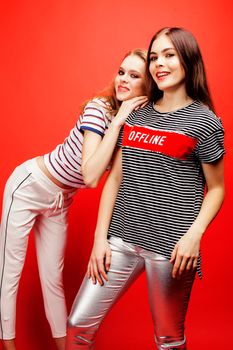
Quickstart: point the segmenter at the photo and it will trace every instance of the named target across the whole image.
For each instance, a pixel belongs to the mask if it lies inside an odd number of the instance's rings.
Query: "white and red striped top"
[[[50,153],[44,155],[44,162],[50,173],[63,184],[77,188],[85,187],[81,172],[81,168],[82,150],[84,130],[89,130],[98,134],[103,137],[111,121],[111,109],[110,105],[106,100],[99,98],[95,98],[89,102],[88,102],[74,127],[70,132],[69,136]]]

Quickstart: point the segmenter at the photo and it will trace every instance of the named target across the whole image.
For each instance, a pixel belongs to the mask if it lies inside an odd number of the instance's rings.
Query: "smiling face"
[[[153,79],[157,85],[159,89],[163,91],[163,92],[174,91],[181,87],[185,88],[185,72],[183,66],[182,66],[177,52],[169,37],[164,34],[160,34],[154,41],[152,45],[149,57],[150,57],[149,71]]]
[[[131,54],[124,59],[120,67],[117,75],[114,82],[115,84],[116,97],[118,101],[124,101],[137,96],[145,95],[145,70],[146,68],[144,60],[135,54]]]

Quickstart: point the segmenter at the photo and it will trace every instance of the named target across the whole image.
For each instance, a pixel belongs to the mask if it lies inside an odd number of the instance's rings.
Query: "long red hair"
[[[109,104],[110,108],[111,114],[114,115],[118,112],[119,108],[120,108],[121,102],[117,100],[114,81],[112,81],[109,85],[99,92],[94,98],[99,98],[104,100]],[[123,57],[122,61],[127,57],[133,55],[137,56],[143,60],[146,64],[147,58],[147,50],[139,48],[130,51],[126,53],[127,54]],[[90,100],[89,98],[82,106],[82,109],[84,109],[86,105]]]

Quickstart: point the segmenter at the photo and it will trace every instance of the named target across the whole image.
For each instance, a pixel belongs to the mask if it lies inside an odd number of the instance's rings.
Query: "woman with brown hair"
[[[45,155],[29,160],[17,167],[7,182],[4,195],[3,211],[0,238],[0,337],[3,341],[4,350],[16,350],[15,333],[16,299],[20,276],[23,268],[27,247],[28,235],[32,228],[34,229],[39,270],[46,314],[58,350],[64,350],[65,344],[67,314],[62,279],[62,275],[66,237],[68,211],[74,196],[78,189],[86,186],[95,187],[103,173],[106,169],[112,157],[120,129],[130,112],[147,102],[145,94],[145,81],[146,51],[137,49],[128,53],[123,60],[111,88],[101,95],[90,100],[85,106],[79,119],[67,138],[51,152]]]
[[[181,28],[164,28],[155,34],[151,41],[148,52],[147,69],[150,87],[150,102],[143,108],[130,114],[118,140],[119,148],[115,156],[113,166],[102,193],[94,243],[87,274],[74,303],[68,322],[69,326],[67,350],[76,349],[94,349],[96,332],[105,316],[112,306],[145,269],[147,276],[150,306],[154,324],[155,341],[158,349],[187,349],[184,331],[185,318],[191,291],[196,272],[201,276],[201,266],[199,254],[201,239],[208,226],[220,209],[224,196],[223,159],[224,150],[223,141],[223,130],[220,119],[213,113],[213,106],[207,86],[203,60],[196,40],[190,32]]]

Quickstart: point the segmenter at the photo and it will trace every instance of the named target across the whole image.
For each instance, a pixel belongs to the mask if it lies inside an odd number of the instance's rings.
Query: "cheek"
[[[149,66],[149,71],[151,75],[153,75],[154,69],[154,65],[152,61]]]
[[[119,80],[117,76],[114,81],[114,86],[116,87],[118,83]]]
[[[142,86],[141,82],[137,81],[133,82],[131,86],[132,86],[132,92],[139,92],[137,91],[141,90],[141,84]]]
[[[135,84],[133,85],[132,86],[132,92],[135,94],[140,94],[138,95],[142,94],[143,90],[144,92],[144,86],[141,80],[140,82],[133,83]]]
[[[177,79],[182,80],[184,80],[185,76],[184,69],[181,67],[176,67],[175,72],[176,70],[176,75]]]
[[[185,71],[183,67],[181,67],[181,75],[184,80],[185,78]]]
[[[174,61],[170,62],[170,65],[171,69],[176,70],[178,73],[183,75],[184,74],[184,70],[182,65],[181,65],[179,60],[178,59],[174,59]]]

